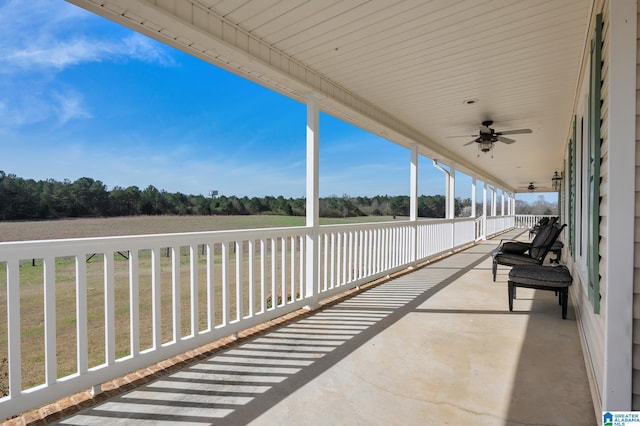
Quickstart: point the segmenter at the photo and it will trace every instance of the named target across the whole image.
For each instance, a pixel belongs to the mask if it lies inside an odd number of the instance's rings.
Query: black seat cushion
[[[509,273],[509,281],[527,285],[544,285],[550,287],[569,287],[572,283],[572,276],[566,267],[562,266],[523,265],[515,265]]]
[[[526,265],[530,264],[539,265],[538,259],[517,253],[511,252],[500,252],[495,254],[494,260],[498,263],[505,266]]]

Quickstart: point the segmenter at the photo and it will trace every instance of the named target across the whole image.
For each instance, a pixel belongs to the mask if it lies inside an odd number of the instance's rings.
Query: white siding
[[[595,0],[591,27],[588,33],[583,69],[578,90],[579,98],[588,93],[589,76],[588,71],[590,41],[593,34],[593,23],[596,14],[602,13],[603,22],[602,41],[602,88],[601,92],[602,106],[601,113],[602,123],[601,130],[600,205],[599,244],[600,266],[600,314],[595,314],[587,293],[585,284],[588,278],[583,259],[577,256],[575,261],[569,257],[567,264],[571,265],[575,281],[572,288],[578,314],[579,325],[585,348],[585,359],[588,369],[592,376],[595,406],[600,408],[605,401],[605,393],[620,389],[611,383],[617,379],[612,372],[616,367],[611,365],[611,352],[617,349],[607,347],[607,322],[616,321],[616,326],[625,328],[626,324],[618,324],[619,317],[608,298],[614,298],[613,290],[620,284],[607,275],[612,273],[610,265],[614,263],[615,253],[608,250],[615,250],[617,241],[610,241],[610,231],[615,225],[608,214],[616,212],[615,207],[610,199],[614,195],[613,173],[618,164],[614,165],[612,157],[615,146],[610,136],[614,129],[610,127],[611,118],[609,114],[611,81],[610,70],[611,59],[610,39],[610,0]],[[636,137],[635,182],[629,182],[635,189],[634,233],[633,292],[633,329],[632,400],[632,410],[640,410],[640,156],[639,151],[640,117],[636,115]],[[575,111],[579,121],[584,112],[577,101]],[[587,217],[579,217],[579,207],[576,212],[575,222],[578,226]],[[636,91],[636,105],[640,107],[640,92]],[[637,81],[640,81],[640,67],[637,63],[636,69]],[[640,26],[640,16],[636,15],[637,26]],[[637,41],[638,51],[640,51],[640,41]],[[618,349],[624,352],[628,347]],[[609,332],[613,329],[610,323]]]
[[[636,82],[636,161],[635,186],[636,196],[635,201],[634,250],[635,254],[634,261],[634,285],[633,304],[634,308],[633,323],[633,341],[632,404],[632,410],[640,411],[640,138],[640,97],[640,90],[638,90],[640,79],[640,55],[637,55],[636,62],[637,77]],[[640,50],[640,13],[637,15],[638,39],[637,43],[638,51]],[[638,0],[638,10],[640,11],[640,0]]]
[[[587,185],[582,184],[579,172],[576,178],[576,206],[574,218],[569,218],[569,222],[575,222],[575,243],[578,247],[576,260],[568,251],[567,264],[571,269],[574,280],[571,290],[575,304],[576,313],[583,342],[585,361],[591,381],[595,409],[602,406],[602,395],[604,383],[606,311],[602,310],[600,314],[595,314],[588,293],[588,274],[586,246],[587,234],[579,231],[587,219],[585,215],[588,210],[587,193],[580,195],[579,191],[587,191]],[[595,17],[598,13],[602,13],[603,23],[603,43],[602,60],[606,64],[608,60],[607,35],[608,27],[608,0],[596,0],[593,8],[590,27],[586,35],[585,52],[574,111],[579,129],[582,118],[584,118],[584,135],[578,130],[576,143],[578,144],[576,166],[579,171],[588,149],[588,124],[587,109],[584,103],[589,92],[589,69],[591,40],[593,36]],[[601,94],[603,103],[602,113],[603,123],[601,130],[602,143],[601,148],[601,174],[600,195],[601,199],[600,210],[601,219],[600,224],[600,283],[601,307],[606,297],[607,283],[605,264],[607,257],[606,249],[607,209],[607,173],[608,163],[607,97],[608,91],[607,74],[608,68],[605,64],[602,71],[603,85]]]

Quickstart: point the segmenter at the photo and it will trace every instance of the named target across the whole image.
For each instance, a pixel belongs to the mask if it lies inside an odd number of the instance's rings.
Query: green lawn
[[[270,215],[247,215],[245,216],[137,216],[110,218],[91,218],[69,219],[49,221],[26,221],[10,222],[0,221],[0,242],[66,238],[172,233],[186,232],[270,228],[275,227],[305,226],[305,217]],[[366,216],[362,217],[333,219],[329,218],[320,218],[320,224],[345,224],[388,221],[394,220],[389,216]]]

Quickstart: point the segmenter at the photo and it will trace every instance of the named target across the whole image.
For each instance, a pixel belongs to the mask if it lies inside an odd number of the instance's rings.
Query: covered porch
[[[239,340],[189,359],[174,360],[177,364],[161,363],[151,381],[141,386],[112,389],[91,402],[87,393],[63,401],[48,408],[50,413],[67,405],[67,410],[49,417],[63,424],[131,424],[135,422],[170,422],[174,424],[389,424],[527,424],[588,425],[597,423],[572,305],[567,320],[562,320],[556,298],[552,293],[521,289],[513,312],[508,312],[506,282],[508,268],[500,268],[497,281],[492,283],[490,251],[498,242],[490,239],[446,257],[365,286],[326,303],[314,312],[298,311],[282,320],[240,333]],[[500,235],[504,238],[527,237],[521,228]],[[47,412],[47,408],[26,416],[32,420]]]
[[[638,2],[598,0],[546,1],[380,2],[231,2],[208,0],[69,0],[75,4],[306,104],[306,129],[306,226],[285,229],[98,239],[0,245],[0,262],[6,265],[8,335],[9,395],[0,400],[2,419],[47,402],[112,379],[211,342],[307,308],[316,314],[244,341],[204,363],[208,373],[237,367],[252,371],[256,358],[283,361],[285,370],[274,370],[250,381],[253,391],[234,394],[219,406],[209,400],[219,390],[185,389],[182,380],[163,377],[161,393],[150,387],[95,408],[87,422],[141,414],[178,416],[182,407],[206,410],[172,419],[187,422],[223,415],[230,422],[313,422],[348,412],[390,422],[412,411],[412,419],[504,423],[595,424],[601,411],[626,411],[640,407],[638,231],[637,81]],[[328,227],[319,226],[320,166],[319,155],[321,111],[408,148],[410,220],[362,226]],[[494,244],[482,240],[516,226],[513,198],[530,185],[534,191],[559,191],[560,222],[567,223],[563,259],[574,277],[569,321],[562,321],[553,295],[522,291],[514,313],[508,313],[504,271],[493,285],[486,255]],[[57,258],[73,258],[76,301],[75,363],[71,371],[58,372],[55,297],[45,297],[42,334],[46,335],[41,382],[31,389],[22,381],[20,264],[38,258],[45,265],[41,281],[46,295],[55,295]],[[417,212],[419,158],[427,158],[447,174],[447,213],[445,219],[419,220]],[[86,256],[98,253],[103,271],[104,313],[100,359],[90,359]],[[119,253],[129,253],[129,348],[116,350],[115,260]],[[461,219],[452,214],[457,172],[483,183],[483,211]],[[320,301],[369,282],[397,274],[450,251],[457,253],[322,310]],[[138,323],[140,288],[153,292],[152,323],[146,327]],[[161,403],[172,410],[163,414],[153,396],[171,394],[170,382],[191,396]],[[171,287],[170,314],[160,314],[162,287]],[[331,344],[318,345],[311,330],[327,331]],[[486,193],[503,193],[501,215],[497,217],[495,196]],[[152,330],[152,336],[141,345],[140,330]],[[179,301],[187,293],[192,298],[186,310]],[[305,343],[291,343],[292,336],[302,333]],[[142,258],[149,273],[139,281]],[[244,379],[247,371],[232,371]],[[181,262],[185,250],[189,266]]]

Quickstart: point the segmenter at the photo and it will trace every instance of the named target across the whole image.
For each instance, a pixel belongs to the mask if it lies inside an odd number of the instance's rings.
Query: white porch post
[[[497,190],[495,186],[492,186],[491,189],[491,211],[490,215],[492,216],[496,216],[497,215],[496,208]]]
[[[319,108],[317,95],[313,93],[307,96],[306,154],[306,225],[308,229],[306,239],[306,259],[305,296],[309,302],[307,306],[310,310],[318,307],[318,295],[317,288],[319,267],[317,253],[317,244],[319,220]]]
[[[503,216],[507,215],[505,213],[505,194],[503,189],[501,192],[501,215]]]
[[[413,222],[413,232],[412,236],[413,240],[411,246],[412,251],[411,258],[414,263],[417,261],[417,228],[416,224],[418,216],[418,149],[417,145],[414,145],[411,150],[410,180],[410,221]]]
[[[471,191],[471,217],[474,218],[476,217],[476,178],[472,176]]]
[[[482,228],[482,239],[486,241],[487,233],[487,183],[483,181],[483,201],[482,216],[483,218],[482,223],[483,223]]]
[[[418,216],[418,149],[417,145],[413,145],[411,152],[410,180],[410,221],[416,221]]]
[[[513,192],[509,193],[509,215],[513,216],[514,214],[515,216],[515,196]]]
[[[604,341],[604,374],[602,398],[603,411],[628,411],[632,409],[633,336],[634,264],[634,218],[636,194],[635,189],[636,135],[635,131],[636,115],[636,90],[628,90],[636,86],[637,2],[633,1],[620,2],[613,1],[609,3],[609,63],[608,128],[609,136],[607,179],[606,225],[604,242],[607,255],[604,267],[607,282],[606,295],[603,299],[605,324]],[[636,320],[636,328],[640,323]]]
[[[455,218],[455,165],[451,163],[450,170],[448,177],[447,194],[447,218],[451,219]]]

